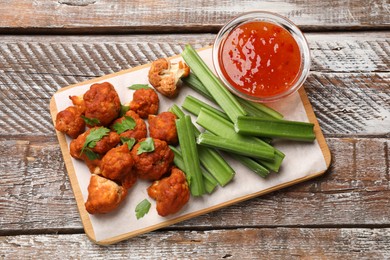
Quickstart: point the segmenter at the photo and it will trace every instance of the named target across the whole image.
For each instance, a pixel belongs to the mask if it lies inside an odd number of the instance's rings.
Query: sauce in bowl
[[[243,24],[234,29],[229,35],[225,41],[221,49],[220,62],[222,72],[231,85],[240,91],[250,95],[262,97],[273,96],[282,93],[291,87],[296,80],[300,67],[301,59],[298,45],[294,39],[288,31],[281,27],[271,23],[260,21],[255,21]]]
[[[301,32],[295,27],[295,32],[288,26],[295,26],[282,17],[276,15],[276,21],[273,20],[273,14],[265,12],[249,13],[249,19],[244,19],[246,15],[238,17],[238,22],[232,21],[226,25],[227,29],[222,29],[216,40],[213,51],[213,55],[214,65],[218,75],[231,91],[241,97],[254,101],[264,102],[273,101],[290,94],[300,87],[308,74],[310,63],[308,46]],[[252,19],[254,15],[258,14],[272,17],[269,19]],[[279,20],[287,24],[280,24]]]

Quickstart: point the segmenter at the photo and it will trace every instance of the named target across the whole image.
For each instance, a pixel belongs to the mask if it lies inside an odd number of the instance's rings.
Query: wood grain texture
[[[194,231],[154,232],[108,247],[99,246],[87,241],[83,235],[76,234],[70,235],[38,235],[6,236],[0,237],[0,257],[7,259],[46,259],[49,255],[53,259],[83,259],[87,258],[98,259],[182,259],[326,259],[388,259],[390,255],[390,228],[376,229],[367,229],[363,228],[351,229],[337,229],[327,228],[321,229],[299,228],[286,228],[266,229],[246,228],[248,229],[228,230]]]
[[[304,29],[345,28],[350,30],[358,28],[390,28],[389,2],[385,0],[362,1],[339,1],[335,0],[327,1],[296,0],[280,1],[276,0],[260,1],[251,0],[237,1],[217,0],[205,1],[201,0],[193,1],[170,1],[168,5],[166,1],[144,0],[140,1],[78,0],[60,0],[56,1],[40,0],[33,1],[23,0],[16,1],[1,1],[0,6],[0,11],[2,15],[0,22],[0,32],[15,33],[49,32],[62,33],[66,32],[93,33],[112,33],[119,32],[124,33],[160,31],[173,32],[197,32],[201,31],[216,32],[222,25],[235,16],[243,12],[255,10],[262,10],[276,12],[288,17]]]
[[[59,88],[89,79],[147,63],[155,59],[179,54],[186,43],[191,43],[196,48],[211,45],[214,35],[203,33],[201,37],[192,35],[166,35],[154,36],[138,35],[134,36],[92,37],[26,37],[20,36],[0,37],[0,136],[23,136],[50,135],[54,133],[48,108],[49,99]],[[390,50],[389,33],[369,33],[362,37],[361,33],[339,34],[329,34],[307,33],[313,59],[312,72],[305,85],[307,91],[324,133],[334,135],[364,135],[389,136],[390,122],[390,95],[389,91],[390,73]],[[20,107],[30,108],[22,111]]]
[[[328,173],[321,177],[301,184],[216,211],[172,226],[168,230],[181,228],[198,229],[216,228],[298,226],[369,226],[374,227],[390,225],[390,192],[388,183],[390,178],[390,142],[386,139],[327,138],[327,141],[332,152],[332,164]],[[81,231],[82,227],[59,147],[56,141],[42,141],[44,142],[1,140],[0,145],[0,170],[2,178],[0,178],[0,213],[1,235],[25,233]]]

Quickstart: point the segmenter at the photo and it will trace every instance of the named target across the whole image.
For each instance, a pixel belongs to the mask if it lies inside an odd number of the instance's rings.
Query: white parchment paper
[[[157,214],[154,201],[148,197],[146,189],[151,183],[144,181],[138,181],[134,187],[130,190],[126,199],[116,211],[103,215],[90,215],[92,226],[95,233],[96,240],[100,241],[131,232],[136,232],[165,222],[169,219],[174,219],[187,214],[194,213],[234,200],[242,198],[282,184],[290,182],[315,173],[325,171],[327,167],[322,153],[317,141],[310,143],[279,141],[274,145],[286,155],[281,170],[278,174],[273,173],[265,179],[260,177],[235,161],[229,159],[229,162],[236,172],[234,180],[225,187],[216,189],[214,193],[198,198],[191,198],[188,204],[177,214],[167,217],[161,217]],[[132,98],[133,91],[126,88],[133,84],[148,84],[147,78],[148,68],[138,70],[103,80],[98,82],[107,81],[114,85],[123,103],[129,102]],[[269,105],[283,114],[286,119],[309,122],[298,92],[278,103]],[[69,95],[82,95],[88,90],[91,84],[87,84],[59,92],[54,95],[58,111],[62,110],[71,104]],[[72,158],[72,161],[84,200],[88,197],[87,190],[90,178],[90,173],[84,163]],[[174,100],[170,100],[160,95],[160,112],[167,111],[173,103],[181,105],[185,97],[189,94],[206,101],[203,97],[188,88],[183,87],[178,97]],[[152,206],[148,214],[137,221],[135,214],[135,206],[146,198],[151,202]],[[211,49],[199,51],[201,56],[211,68],[212,66]],[[67,138],[68,147],[71,140]]]

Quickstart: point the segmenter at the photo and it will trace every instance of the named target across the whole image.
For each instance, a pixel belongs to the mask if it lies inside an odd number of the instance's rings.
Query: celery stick
[[[249,115],[267,118],[283,119],[283,115],[271,108],[263,104],[259,103],[252,102],[241,98],[240,97],[236,97],[238,101],[247,113]],[[185,84],[211,101],[215,102],[215,101],[207,89],[197,77],[192,73],[187,77],[182,80],[186,83]]]
[[[205,190],[206,190],[208,194],[212,193],[218,184],[218,182],[212,177],[210,173],[205,170],[201,168],[202,173],[203,177]],[[174,153],[175,157],[174,158],[174,164],[181,170],[185,173],[187,172],[185,168],[184,163],[181,152],[176,148],[172,146],[170,146],[170,148]]]
[[[185,115],[185,113],[175,104],[173,104],[169,109],[170,112],[176,115],[177,118],[180,119],[184,117]]]
[[[189,112],[195,115],[199,114],[200,111],[202,107],[212,111],[213,112],[226,119],[229,120],[229,117],[224,113],[210,105],[190,95],[186,97],[182,104],[182,107]]]
[[[211,101],[213,101],[215,102],[213,97],[212,97],[210,93],[207,89],[198,78],[197,76],[192,73],[190,73],[189,76],[186,77],[181,80],[188,86],[192,88],[192,89]]]
[[[197,137],[197,144],[214,148],[232,153],[248,156],[255,158],[259,158],[264,160],[273,161],[275,153],[273,149],[266,148],[258,143],[254,142],[247,142],[240,140],[234,140],[209,133],[203,133]]]
[[[312,142],[315,138],[315,134],[313,128],[315,124],[303,122],[282,120],[268,119],[253,117],[248,117],[239,117],[235,125],[235,129],[237,133],[245,135],[262,136],[267,137],[278,138],[301,141],[305,141]]]
[[[262,117],[278,119],[282,119],[283,117],[284,116],[275,110],[261,103],[257,103],[246,100],[240,98],[239,102],[249,110],[250,108],[252,112],[253,110],[253,115],[256,116],[260,116],[261,114],[265,115]]]
[[[196,144],[194,131],[190,116],[186,114],[186,116],[180,119],[176,120],[176,125],[180,147],[181,147],[182,155],[187,175],[189,177],[188,181],[190,185],[190,191],[193,196],[200,196],[204,194],[205,190],[202,173],[201,171],[199,158]]]
[[[248,168],[252,171],[259,175],[259,176],[264,177],[268,176],[270,172],[268,169],[253,159],[251,158],[236,154],[231,153],[229,155]]]
[[[225,119],[229,120],[229,119],[226,114],[217,109],[194,97],[189,95],[185,99],[182,105],[183,108],[189,112],[195,115],[199,114],[201,109],[204,108],[212,112]],[[270,138],[262,137],[262,138],[265,142],[270,143],[272,140]],[[270,116],[266,114],[262,114],[266,117],[269,118]],[[257,111],[256,115],[259,115],[259,112]]]
[[[282,152],[276,149],[267,143],[255,137],[251,136],[244,136],[236,133],[234,129],[234,125],[229,121],[225,119],[206,109],[202,108],[197,118],[197,123],[210,132],[216,135],[225,137],[231,139],[235,139],[239,140],[243,139],[248,141],[246,142],[255,142],[260,143],[264,146],[274,149],[275,153],[275,159],[272,163],[264,160],[258,161],[267,168],[275,172],[278,172],[282,162],[285,156]]]
[[[219,185],[224,186],[234,178],[235,172],[226,161],[218,152],[211,148],[206,147],[198,146],[198,154],[201,165],[218,181]],[[174,104],[170,109],[170,112],[174,113],[179,119],[184,117],[185,115],[178,106]],[[194,129],[195,137],[197,137],[200,135],[200,131],[192,124]]]
[[[230,182],[234,178],[235,172],[220,154],[216,150],[206,147],[198,146],[198,152],[201,164],[204,168],[208,170],[217,181],[220,186],[224,186]]]
[[[183,58],[192,71],[199,79],[207,89],[211,95],[218,104],[224,111],[228,116],[232,122],[235,122],[238,116],[242,116],[246,115],[246,112],[241,106],[233,94],[223,86],[223,85],[204,62],[198,54],[190,45],[187,45],[182,53]]]

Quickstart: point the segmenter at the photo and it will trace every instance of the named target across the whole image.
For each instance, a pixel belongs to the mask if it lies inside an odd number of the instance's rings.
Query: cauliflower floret
[[[69,98],[72,102],[75,107],[77,107],[77,108],[81,115],[82,114],[84,115],[86,109],[84,100],[82,95],[80,96],[69,96]]]
[[[189,76],[190,69],[184,62],[180,61],[177,63],[173,63],[169,60],[164,58],[160,58],[153,62],[149,71],[148,76],[149,81],[152,86],[159,92],[165,96],[172,98],[178,95],[178,84],[181,78]]]
[[[91,150],[95,153],[100,154],[98,155],[103,155],[120,143],[120,139],[119,135],[115,132],[114,131],[110,131],[107,135],[98,140],[95,145]],[[91,132],[96,130],[101,127],[95,127],[89,129],[85,132],[77,137],[77,138],[72,140],[70,144],[70,153],[73,158],[80,159],[84,159],[86,155],[83,151],[83,147],[86,141],[88,136]]]
[[[81,118],[81,114],[75,106],[69,106],[64,110],[58,113],[56,117],[55,127],[57,130],[66,134],[73,139],[78,137],[78,136],[84,132],[85,128],[85,123],[83,119]]]
[[[188,201],[190,197],[189,187],[188,186],[185,175],[182,171],[177,168],[173,167],[170,176],[154,182],[147,190],[148,194],[151,198],[155,199],[157,204],[156,207],[157,211],[160,216],[166,216],[178,212]]]
[[[170,112],[162,112],[156,116],[154,115],[149,115],[148,119],[149,125],[149,132],[151,137],[157,139],[159,139],[165,141],[169,144],[175,145],[178,143],[178,139],[176,125],[175,123],[176,119],[176,115]]]
[[[174,154],[166,142],[158,139],[153,139],[154,146],[154,150],[150,152],[144,152],[139,154],[138,150],[142,144],[146,139],[142,139],[136,144],[135,144],[131,151],[132,156],[134,160],[134,170],[139,178],[145,180],[150,180],[152,181],[160,179],[164,174],[168,172],[173,162]]]
[[[125,116],[117,119],[112,123],[111,128],[113,130],[115,130],[115,124],[121,124],[126,118],[124,117],[130,117],[135,121],[135,125],[133,129],[131,129],[124,131],[119,134],[121,138],[133,138],[137,140],[148,137],[147,136],[147,128],[146,124],[135,111],[131,110],[130,110],[126,112]]]
[[[158,113],[159,105],[159,99],[157,93],[151,88],[147,88],[149,89],[140,89],[136,90],[133,94],[133,98],[130,103],[129,106],[130,106],[130,110],[132,110],[138,114],[141,118],[145,119],[151,114],[156,114]]]
[[[113,85],[107,82],[101,83],[96,83],[90,86],[90,89],[83,95],[83,99],[85,106],[85,117],[94,120],[98,120],[98,123],[94,124],[96,126],[108,126],[114,120],[118,117],[120,112],[121,106],[119,97]]]
[[[110,212],[117,208],[127,195],[127,189],[110,180],[105,178],[98,175],[92,174],[88,188],[88,198],[85,204],[86,210],[91,214],[101,214]]]
[[[128,175],[135,175],[133,172],[133,159],[127,144],[125,144],[114,148],[108,151],[104,156],[101,161],[100,167],[102,176],[114,181],[121,181]]]

